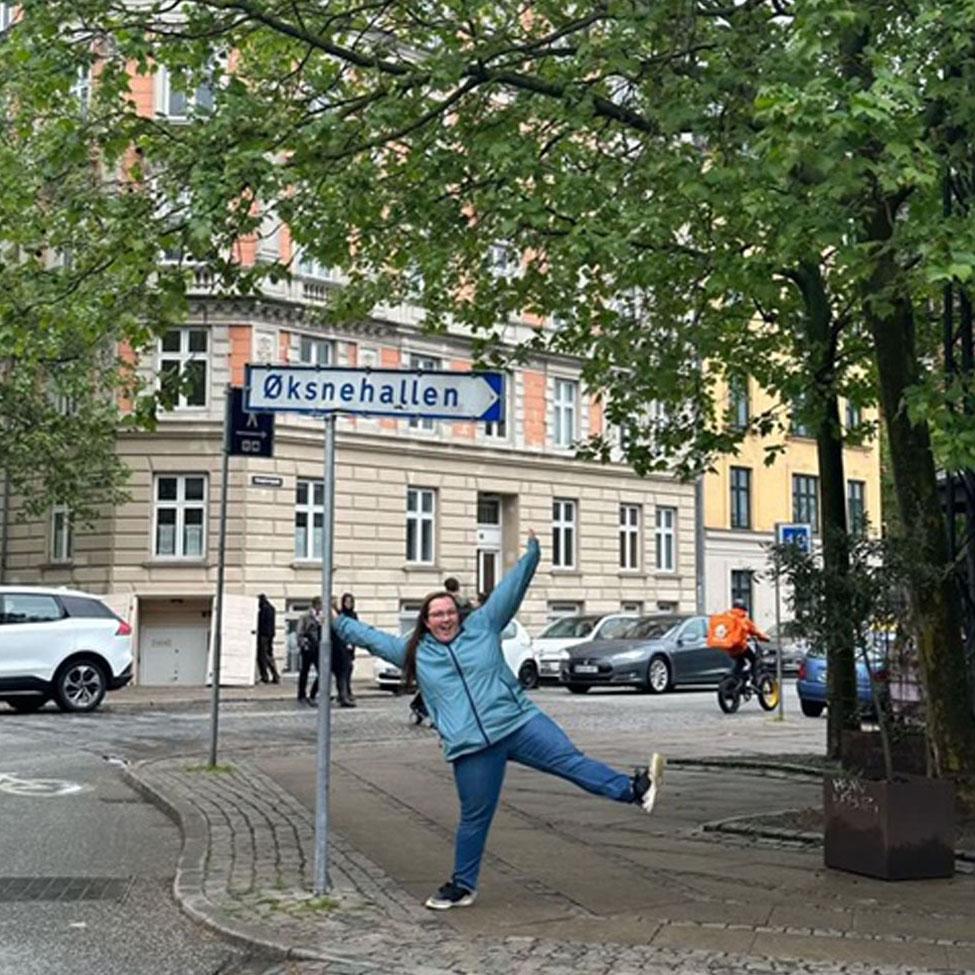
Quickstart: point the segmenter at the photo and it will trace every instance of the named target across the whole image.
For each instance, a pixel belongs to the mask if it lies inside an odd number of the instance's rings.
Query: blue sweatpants
[[[485,749],[465,755],[454,761],[453,769],[461,806],[461,818],[456,837],[454,882],[471,891],[476,890],[480,866],[490,825],[497,806],[508,760],[567,779],[589,792],[629,804],[634,799],[631,777],[581,753],[558,725],[544,713],[539,712],[521,728]]]

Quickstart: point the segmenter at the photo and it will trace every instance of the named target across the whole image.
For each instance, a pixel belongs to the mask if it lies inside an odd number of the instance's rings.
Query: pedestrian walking
[[[351,688],[351,677],[354,664],[355,646],[342,638],[333,628],[331,646],[331,654],[332,668],[335,678],[338,703],[342,707],[357,707]],[[342,595],[338,611],[340,616],[358,620],[355,610],[355,599],[353,594],[347,592]]]
[[[270,681],[276,684],[281,681],[273,658],[273,641],[275,633],[276,610],[265,594],[261,593],[258,598],[257,635],[257,662],[260,682],[266,684]]]
[[[445,758],[452,766],[460,804],[460,820],[456,835],[454,869],[450,879],[425,902],[428,908],[440,910],[473,905],[488,832],[500,795],[508,760],[567,779],[586,791],[652,812],[663,774],[664,756],[654,753],[646,767],[637,768],[631,776],[584,755],[555,723],[526,696],[508,668],[502,653],[500,635],[518,609],[540,559],[540,547],[534,532],[530,530],[526,553],[481,606],[462,621],[453,594],[442,590],[425,597],[415,629],[409,636],[395,636],[337,614],[332,627],[346,640],[367,648],[404,671],[407,683],[417,682],[441,738]]]
[[[297,641],[300,654],[300,666],[297,690],[297,700],[299,704],[315,705],[319,686],[318,669],[322,621],[322,605],[320,597],[314,597],[311,602],[309,610],[300,617],[296,629]],[[309,695],[307,691],[307,684],[309,673],[314,666],[316,676]]]

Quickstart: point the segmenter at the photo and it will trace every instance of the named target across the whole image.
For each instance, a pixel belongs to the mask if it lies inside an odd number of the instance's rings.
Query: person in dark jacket
[[[474,904],[478,876],[489,829],[500,795],[506,764],[511,761],[567,779],[587,791],[621,802],[637,804],[648,813],[653,809],[664,770],[664,757],[656,753],[630,776],[582,754],[559,727],[526,696],[504,660],[500,635],[517,611],[540,559],[540,546],[530,530],[526,554],[493,591],[486,603],[461,622],[458,606],[450,592],[435,592],[424,599],[415,630],[407,637],[389,634],[337,614],[332,626],[346,640],[365,647],[403,670],[408,684],[416,680],[439,733],[446,760],[452,764],[462,813],[456,836],[454,873],[425,903],[428,908],[441,910]]]
[[[257,664],[261,683],[268,683],[270,678],[271,682],[277,684],[280,680],[273,656],[273,641],[275,633],[276,610],[265,594],[261,593],[258,598],[257,635]]]
[[[331,648],[331,665],[335,678],[338,702],[341,707],[357,707],[351,689],[351,678],[354,661],[355,646],[343,639],[333,626]],[[340,616],[358,620],[355,610],[355,599],[353,594],[347,592],[342,595],[338,611]]]
[[[300,654],[300,666],[297,690],[297,703],[315,706],[319,683],[318,676],[318,668],[321,634],[322,604],[320,597],[314,597],[308,611],[300,617],[296,630],[297,641]],[[315,668],[316,676],[309,695],[307,691],[307,682],[311,667]]]

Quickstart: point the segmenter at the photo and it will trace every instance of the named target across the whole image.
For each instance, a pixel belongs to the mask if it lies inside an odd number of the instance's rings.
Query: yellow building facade
[[[732,395],[725,389],[718,391],[728,405],[731,422],[742,423],[747,417],[778,410],[787,429],[771,437],[747,436],[736,453],[718,458],[712,471],[704,476],[704,597],[708,614],[726,609],[737,597],[745,600],[760,627],[770,626],[776,619],[774,584],[768,576],[768,547],[773,543],[777,522],[809,522],[813,527],[815,544],[820,537],[821,513],[819,471],[814,433],[789,422],[789,408],[780,404],[750,379],[746,392],[744,386]],[[844,447],[844,470],[848,524],[865,521],[873,533],[881,523],[881,472],[879,438],[875,435],[866,437],[862,445]],[[841,399],[840,412],[844,430],[876,424],[877,416],[874,410],[861,410]],[[783,443],[784,449],[767,465],[768,447]],[[790,618],[787,595],[784,591],[781,600],[781,619]]]

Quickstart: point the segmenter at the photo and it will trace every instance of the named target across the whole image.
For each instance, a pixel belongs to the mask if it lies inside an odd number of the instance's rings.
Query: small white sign
[[[334,367],[247,365],[246,410],[263,412],[281,411],[314,414],[336,413],[496,422],[503,419],[504,378],[502,373],[472,373],[395,370],[351,369]]]

